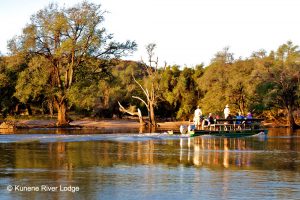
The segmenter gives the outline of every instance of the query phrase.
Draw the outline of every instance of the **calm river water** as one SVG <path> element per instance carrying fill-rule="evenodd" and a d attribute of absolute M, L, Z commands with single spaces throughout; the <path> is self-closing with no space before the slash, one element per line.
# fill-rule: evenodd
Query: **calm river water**
<path fill-rule="evenodd" d="M 259 136 L 244 138 L 221 138 L 208 136 L 191 138 L 183 138 L 179 136 L 153 133 L 149 134 L 125 133 L 100 134 L 92 131 L 82 133 L 78 131 L 61 132 L 57 130 L 38 130 L 10 135 L 0 135 L 0 199 L 104 199 L 157 200 L 210 199 L 300 199 L 300 132 L 290 132 L 285 129 L 271 129 L 267 137 Z"/>

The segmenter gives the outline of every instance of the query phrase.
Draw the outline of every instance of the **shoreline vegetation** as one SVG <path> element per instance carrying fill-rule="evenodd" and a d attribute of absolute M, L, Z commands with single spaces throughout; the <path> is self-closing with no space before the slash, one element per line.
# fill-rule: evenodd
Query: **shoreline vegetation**
<path fill-rule="evenodd" d="M 114 40 L 113 34 L 106 32 L 104 25 L 105 12 L 100 5 L 84 1 L 69 8 L 52 4 L 33 14 L 20 35 L 12 38 L 8 43 L 9 54 L 5 56 L 0 54 L 0 116 L 8 122 L 11 120 L 20 127 L 72 127 L 137 126 L 144 125 L 152 130 L 173 123 L 159 123 L 162 121 L 191 120 L 195 109 L 199 106 L 206 117 L 210 112 L 215 116 L 223 116 L 224 105 L 229 105 L 231 116 L 244 115 L 249 112 L 257 117 L 269 120 L 276 126 L 286 126 L 292 129 L 299 129 L 300 110 L 299 106 L 300 100 L 300 53 L 299 46 L 290 41 L 269 52 L 263 49 L 253 52 L 248 58 L 235 58 L 228 46 L 217 52 L 208 65 L 200 64 L 193 66 L 168 65 L 166 61 L 163 66 L 158 64 L 159 60 L 156 54 L 156 43 L 146 44 L 146 57 L 139 61 L 121 60 L 125 56 L 130 55 L 137 50 L 138 45 L 133 39 L 120 42 Z M 81 115 L 93 119 L 122 119 L 125 113 L 134 116 L 139 116 L 140 123 L 118 123 L 114 120 L 109 123 L 88 120 L 77 122 Z M 55 116 L 56 121 L 21 121 L 21 115 L 28 115 L 30 119 L 44 119 L 45 115 Z M 71 112 L 75 114 L 74 118 L 69 118 Z M 39 114 L 42 118 L 34 118 Z"/>
<path fill-rule="evenodd" d="M 131 129 L 137 129 L 142 128 L 138 120 L 133 118 L 119 119 L 100 119 L 84 118 L 75 120 L 70 122 L 69 126 L 60 126 L 60 127 L 56 125 L 57 120 L 55 118 L 51 119 L 40 119 L 12 119 L 8 121 L 0 120 L 0 124 L 5 123 L 13 125 L 14 129 L 32 129 L 36 128 L 45 129 L 49 128 L 68 129 L 93 129 L 97 130 L 106 129 L 118 129 L 122 128 Z M 156 130 L 170 130 L 175 129 L 173 130 L 179 129 L 180 125 L 187 125 L 192 122 L 186 121 L 161 121 L 157 123 Z M 266 120 L 267 121 L 263 121 L 263 125 L 267 128 L 288 128 L 288 124 L 280 124 Z M 143 132 L 147 132 L 147 130 L 150 130 L 150 127 L 143 127 Z M 9 128 L 0 128 L 0 134 L 4 130 Z"/>

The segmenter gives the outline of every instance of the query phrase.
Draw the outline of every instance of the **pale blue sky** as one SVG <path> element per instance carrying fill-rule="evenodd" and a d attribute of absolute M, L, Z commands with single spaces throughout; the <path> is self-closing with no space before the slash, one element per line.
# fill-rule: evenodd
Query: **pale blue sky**
<path fill-rule="evenodd" d="M 139 47 L 138 51 L 132 56 L 126 59 L 139 60 L 141 57 L 146 58 L 145 45 L 152 42 L 157 43 L 157 48 L 156 53 L 162 64 L 165 60 L 168 64 L 177 64 L 190 66 L 202 63 L 209 64 L 210 60 L 216 52 L 222 50 L 225 46 L 229 46 L 236 58 L 241 57 L 245 58 L 250 56 L 252 52 L 263 48 L 268 51 L 274 50 L 280 45 L 291 39 L 295 44 L 300 45 L 300 1 L 296 0 L 89 0 L 95 3 L 102 4 L 103 8 L 109 12 L 106 16 L 105 26 L 111 32 L 115 34 L 115 39 L 121 41 L 128 39 L 134 40 L 138 43 Z M 0 37 L 0 51 L 3 55 L 7 52 L 6 47 L 7 41 L 15 35 L 20 34 L 22 29 L 26 23 L 30 22 L 30 16 L 53 1 L 47 0 L 0 0 L 0 18 L 1 22 Z M 78 0 L 60 0 L 58 5 L 72 5 L 82 1 Z"/>

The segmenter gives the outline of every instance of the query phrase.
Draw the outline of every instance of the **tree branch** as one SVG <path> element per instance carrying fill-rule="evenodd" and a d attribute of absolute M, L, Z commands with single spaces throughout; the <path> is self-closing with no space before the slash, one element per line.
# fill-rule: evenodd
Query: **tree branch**
<path fill-rule="evenodd" d="M 134 98 L 139 100 L 144 103 L 147 108 L 148 112 L 149 111 L 149 107 L 145 101 L 141 98 L 136 96 L 131 96 Z"/>
<path fill-rule="evenodd" d="M 127 109 L 126 109 L 121 105 L 119 101 L 118 100 L 119 108 L 120 106 L 119 110 L 124 113 L 127 113 L 134 116 L 135 115 L 140 116 L 139 112 L 132 112 Z"/>
<path fill-rule="evenodd" d="M 140 125 L 143 125 L 144 123 L 140 109 L 137 109 L 137 112 L 132 112 L 127 109 L 126 109 L 121 105 L 119 101 L 118 102 L 119 106 L 120 106 L 119 110 L 124 113 L 127 113 L 133 116 L 137 115 L 139 117 Z"/>
<path fill-rule="evenodd" d="M 133 74 L 132 75 L 132 76 L 135 82 L 137 83 L 144 93 L 147 99 L 148 102 L 150 100 L 149 93 L 148 89 L 144 89 L 140 83 L 136 80 Z"/>

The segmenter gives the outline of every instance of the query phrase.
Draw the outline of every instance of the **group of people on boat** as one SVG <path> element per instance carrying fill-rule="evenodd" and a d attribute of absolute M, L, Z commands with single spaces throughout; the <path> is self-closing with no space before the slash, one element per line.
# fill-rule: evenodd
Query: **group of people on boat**
<path fill-rule="evenodd" d="M 215 119 L 219 119 L 221 118 L 217 115 L 214 117 L 212 113 L 209 113 L 207 117 L 204 117 L 201 109 L 200 106 L 197 106 L 197 108 L 194 113 L 194 116 L 193 121 L 196 129 L 200 130 L 201 128 L 203 131 L 204 127 L 209 127 L 210 125 L 215 123 Z M 236 114 L 234 117 L 230 112 L 229 105 L 227 104 L 224 109 L 224 119 L 229 119 L 227 120 L 236 119 L 236 123 L 240 128 L 240 126 L 243 122 L 243 119 L 247 119 L 249 124 L 250 123 L 252 122 L 248 120 L 252 118 L 253 118 L 251 112 L 247 112 L 249 113 L 245 116 L 242 115 L 241 112 L 236 113 Z M 226 124 L 226 121 L 225 122 Z"/>

